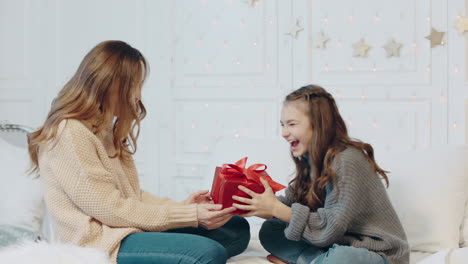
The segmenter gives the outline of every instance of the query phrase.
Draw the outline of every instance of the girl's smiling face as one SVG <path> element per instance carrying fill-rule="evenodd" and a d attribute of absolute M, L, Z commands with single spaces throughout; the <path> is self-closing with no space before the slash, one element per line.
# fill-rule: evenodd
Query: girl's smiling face
<path fill-rule="evenodd" d="M 290 144 L 290 150 L 294 157 L 300 157 L 307 153 L 308 153 L 313 134 L 310 120 L 307 114 L 307 106 L 305 101 L 295 101 L 285 102 L 282 109 L 280 122 L 282 127 L 282 135 Z"/>

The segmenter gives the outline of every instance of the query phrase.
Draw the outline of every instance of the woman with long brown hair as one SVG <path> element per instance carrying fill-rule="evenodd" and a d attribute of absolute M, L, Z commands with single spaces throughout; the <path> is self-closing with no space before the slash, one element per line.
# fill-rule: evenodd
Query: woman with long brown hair
<path fill-rule="evenodd" d="M 183 202 L 176 202 L 166 198 L 157 197 L 140 189 L 138 177 L 132 156 L 136 152 L 140 123 L 147 113 L 141 99 L 141 90 L 147 74 L 148 66 L 143 54 L 123 41 L 105 41 L 93 48 L 84 58 L 76 72 L 55 98 L 45 122 L 39 129 L 29 135 L 29 150 L 33 171 L 39 173 L 45 187 L 44 194 L 47 207 L 51 214 L 55 233 L 61 242 L 96 248 L 106 251 L 112 260 L 120 264 L 133 263 L 225 263 L 227 258 L 245 251 L 250 236 L 248 223 L 245 219 L 232 215 L 234 207 L 221 209 L 221 205 L 212 204 L 206 191 L 200 191 L 191 195 Z"/>
<path fill-rule="evenodd" d="M 409 263 L 409 250 L 406 235 L 386 192 L 382 179 L 388 184 L 387 172 L 378 166 L 374 158 L 374 151 L 371 145 L 350 138 L 345 123 L 340 114 L 334 98 L 322 87 L 310 85 L 301 88 L 289 94 L 284 101 L 281 118 L 282 135 L 290 144 L 290 150 L 296 166 L 296 174 L 286 190 L 285 195 L 276 197 L 266 181 L 262 181 L 266 191 L 260 195 L 242 186 L 238 187 L 252 197 L 249 199 L 235 196 L 234 199 L 248 205 L 232 204 L 236 208 L 250 211 L 246 216 L 257 216 L 269 219 L 265 221 L 260 231 L 260 240 L 264 248 L 272 254 L 267 258 L 273 263 L 357 263 L 361 264 L 374 263 Z"/>

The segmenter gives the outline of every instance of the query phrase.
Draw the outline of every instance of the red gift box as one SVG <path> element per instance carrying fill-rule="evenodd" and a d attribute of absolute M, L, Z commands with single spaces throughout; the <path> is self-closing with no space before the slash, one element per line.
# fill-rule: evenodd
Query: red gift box
<path fill-rule="evenodd" d="M 286 187 L 272 180 L 266 171 L 267 166 L 264 164 L 254 164 L 246 168 L 247 156 L 233 164 L 225 164 L 221 167 L 216 167 L 211 192 L 211 196 L 215 204 L 222 204 L 224 208 L 231 207 L 233 203 L 244 204 L 240 202 L 233 200 L 232 197 L 234 195 L 242 197 L 251 198 L 249 195 L 238 189 L 238 185 L 241 185 L 257 193 L 264 193 L 264 187 L 260 180 L 261 177 L 267 181 L 274 192 L 278 191 Z M 237 209 L 233 214 L 243 214 L 248 213 L 248 211 Z"/>

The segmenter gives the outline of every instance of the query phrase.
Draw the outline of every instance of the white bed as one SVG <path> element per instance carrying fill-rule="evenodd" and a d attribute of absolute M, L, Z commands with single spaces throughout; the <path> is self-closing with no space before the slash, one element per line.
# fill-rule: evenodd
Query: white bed
<path fill-rule="evenodd" d="M 468 219 L 466 207 L 468 184 L 468 156 L 466 147 L 449 146 L 430 150 L 416 150 L 399 153 L 386 153 L 379 156 L 384 168 L 390 168 L 395 173 L 390 175 L 391 183 L 389 193 L 405 226 L 412 247 L 411 263 L 430 264 L 451 264 L 468 263 Z M 44 210 L 40 185 L 36 180 L 25 176 L 24 169 L 27 165 L 26 138 L 27 127 L 0 124 L 0 156 L 4 170 L 0 192 L 0 211 L 4 212 L 0 220 L 0 227 L 13 226 L 23 228 L 26 240 L 35 240 L 41 235 L 47 242 L 51 238 L 47 223 L 43 224 Z M 228 162 L 233 162 L 245 156 L 249 157 L 248 163 L 265 163 L 269 166 L 268 171 L 274 179 L 284 184 L 288 182 L 287 176 L 293 174 L 293 165 L 287 152 L 287 145 L 280 139 L 246 139 L 240 140 L 220 140 L 214 150 L 211 162 L 212 167 Z M 13 248 L 0 248 L 0 263 L 10 263 L 9 259 L 15 259 L 15 263 L 61 263 L 60 259 L 72 258 L 74 263 L 109 263 L 101 254 L 81 248 L 44 242 L 40 244 L 31 243 Z M 262 248 L 258 240 L 258 231 L 263 220 L 255 217 L 248 219 L 251 225 L 252 237 L 248 249 L 242 254 L 228 260 L 229 264 L 269 263 L 265 258 L 268 253 Z M 421 181 L 414 172 L 415 164 L 430 164 L 421 174 L 425 180 Z M 26 257 L 22 262 L 20 257 L 27 251 L 34 252 L 35 259 Z M 210 187 L 211 175 L 206 177 L 206 184 Z M 0 232 L 0 242 L 6 237 Z M 79 258 L 80 254 L 85 254 L 88 258 Z M 441 173 L 446 173 L 445 177 L 439 177 Z M 41 257 L 48 260 L 41 262 Z M 278 178 L 279 174 L 284 178 Z"/>

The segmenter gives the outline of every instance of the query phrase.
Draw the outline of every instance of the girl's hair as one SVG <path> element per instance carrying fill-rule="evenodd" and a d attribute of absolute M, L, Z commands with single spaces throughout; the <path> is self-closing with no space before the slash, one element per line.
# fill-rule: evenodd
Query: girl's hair
<path fill-rule="evenodd" d="M 93 125 L 93 133 L 97 134 L 113 122 L 113 144 L 116 149 L 114 157 L 124 158 L 136 152 L 137 146 L 136 142 L 140 131 L 140 123 L 146 114 L 146 110 L 141 101 L 136 98 L 137 94 L 142 86 L 148 71 L 146 60 L 140 52 L 123 41 L 104 41 L 95 46 L 84 58 L 73 77 L 67 82 L 53 101 L 45 123 L 36 131 L 28 134 L 29 153 L 31 161 L 31 172 L 38 172 L 38 152 L 41 144 L 52 139 L 57 135 L 58 125 L 63 119 L 74 119 L 82 121 L 92 121 L 98 118 L 99 122 Z M 118 98 L 117 105 L 112 105 L 110 98 L 113 93 Z M 117 109 L 119 116 L 114 120 L 114 113 L 110 109 Z"/>
<path fill-rule="evenodd" d="M 314 85 L 308 85 L 297 90 L 286 96 L 284 103 L 298 102 L 303 104 L 313 132 L 311 141 L 308 147 L 309 159 L 311 160 L 311 164 L 305 159 L 292 156 L 296 166 L 296 176 L 289 184 L 292 188 L 293 196 L 295 200 L 308 206 L 314 211 L 323 206 L 325 197 L 325 187 L 331 181 L 336 188 L 336 175 L 332 167 L 332 163 L 337 154 L 349 147 L 353 147 L 362 151 L 377 173 L 381 175 L 388 185 L 388 181 L 387 172 L 378 166 L 374 158 L 374 151 L 371 145 L 357 140 L 351 139 L 348 135 L 347 128 L 340 114 L 334 99 L 326 90 L 321 87 Z M 311 180 L 310 170 L 314 170 L 314 176 Z"/>

